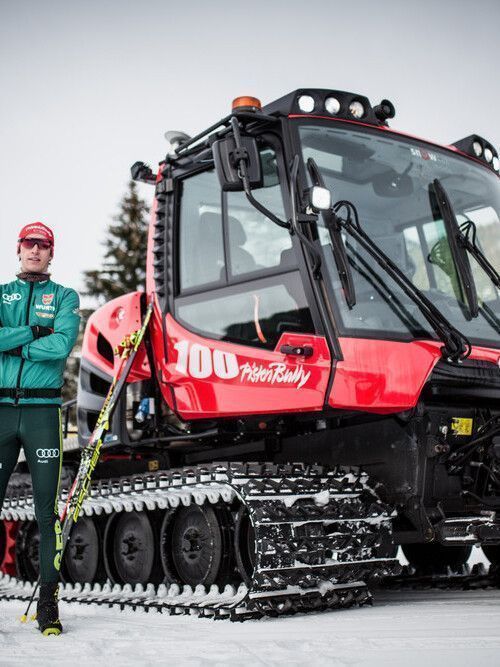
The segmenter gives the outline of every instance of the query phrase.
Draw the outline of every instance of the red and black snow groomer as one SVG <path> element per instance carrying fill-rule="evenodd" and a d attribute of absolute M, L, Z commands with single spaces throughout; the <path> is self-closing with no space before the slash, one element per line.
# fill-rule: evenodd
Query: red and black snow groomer
<path fill-rule="evenodd" d="M 150 585 L 143 598 L 169 600 L 170 608 L 193 608 L 244 616 L 346 606 L 370 600 L 369 583 L 399 574 L 395 553 L 400 544 L 410 565 L 397 580 L 497 580 L 500 560 L 500 323 L 500 186 L 498 153 L 490 143 L 476 134 L 445 147 L 395 131 L 387 126 L 395 111 L 389 100 L 373 107 L 365 96 L 333 90 L 299 89 L 263 107 L 255 97 L 236 98 L 231 114 L 194 137 L 168 131 L 169 150 L 156 175 L 141 161 L 132 166 L 133 178 L 154 185 L 145 293 L 132 293 L 114 300 L 92 314 L 85 333 L 78 396 L 79 438 L 84 445 L 93 429 L 115 370 L 114 346 L 139 325 L 147 300 L 154 297 L 155 309 L 147 338 L 117 409 L 95 474 L 99 477 L 67 551 L 63 573 L 67 580 L 100 585 L 108 579 L 123 592 L 127 584 Z M 489 572 L 465 567 L 473 545 L 481 545 L 492 565 Z"/>

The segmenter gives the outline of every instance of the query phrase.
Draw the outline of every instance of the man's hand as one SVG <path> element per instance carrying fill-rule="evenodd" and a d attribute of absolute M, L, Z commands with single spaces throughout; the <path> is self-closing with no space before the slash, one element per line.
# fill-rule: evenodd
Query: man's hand
<path fill-rule="evenodd" d="M 18 347 L 5 351 L 4 350 L 4 354 L 7 354 L 13 356 L 18 356 L 20 357 L 22 353 L 22 346 L 18 346 Z"/>
<path fill-rule="evenodd" d="M 33 334 L 34 340 L 50 335 L 53 333 L 53 329 L 48 327 L 38 325 L 32 326 L 30 326 Z"/>

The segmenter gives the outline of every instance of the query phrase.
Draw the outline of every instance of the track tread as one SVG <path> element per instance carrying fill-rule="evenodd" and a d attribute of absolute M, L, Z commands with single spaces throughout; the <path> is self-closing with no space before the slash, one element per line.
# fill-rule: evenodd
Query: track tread
<path fill-rule="evenodd" d="M 197 587 L 194 591 L 186 586 L 181 590 L 177 585 L 153 587 L 109 586 L 62 587 L 61 601 L 125 607 L 171 613 L 187 613 L 236 620 L 369 604 L 372 600 L 366 582 L 399 572 L 399 564 L 395 559 L 377 558 L 377 551 L 383 537 L 390 532 L 390 514 L 369 486 L 367 475 L 361 471 L 296 464 L 242 463 L 214 463 L 147 475 L 100 481 L 94 485 L 82 509 L 82 514 L 88 516 L 119 512 L 175 508 L 182 505 L 239 501 L 246 506 L 254 526 L 257 549 L 255 569 L 250 588 L 242 585 L 237 590 Z M 13 520 L 34 519 L 31 495 L 8 497 L 1 517 Z M 31 595 L 30 585 L 4 576 L 0 581 L 0 597 L 25 599 Z"/>

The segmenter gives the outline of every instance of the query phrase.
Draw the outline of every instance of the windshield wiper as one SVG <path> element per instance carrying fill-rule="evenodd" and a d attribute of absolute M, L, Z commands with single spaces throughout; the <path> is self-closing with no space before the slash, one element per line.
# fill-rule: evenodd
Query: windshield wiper
<path fill-rule="evenodd" d="M 467 303 L 469 318 L 477 317 L 479 312 L 479 307 L 476 287 L 474 281 L 467 253 L 464 246 L 461 242 L 462 233 L 459 226 L 448 196 L 444 188 L 439 179 L 435 179 L 429 189 L 431 195 L 433 189 L 439 211 L 445 227 L 448 243 L 459 281 L 461 291 Z"/>
<path fill-rule="evenodd" d="M 396 283 L 417 306 L 432 327 L 439 339 L 443 341 L 444 345 L 441 351 L 444 357 L 451 361 L 458 362 L 468 357 L 472 350 L 471 345 L 467 338 L 447 320 L 441 312 L 409 279 L 390 258 L 386 255 L 360 226 L 358 213 L 354 205 L 350 201 L 342 200 L 335 204 L 332 211 L 337 223 L 367 251 L 377 263 Z M 347 218 L 341 218 L 338 214 L 344 208 L 347 212 Z"/>
<path fill-rule="evenodd" d="M 322 211 L 323 219 L 331 240 L 332 246 L 332 251 L 345 298 L 347 304 L 350 310 L 356 303 L 356 297 L 354 284 L 351 269 L 346 250 L 341 233 L 341 228 L 336 217 L 331 209 Z M 314 184 L 324 188 L 325 186 L 322 176 L 313 158 L 308 158 L 307 165 L 312 180 Z"/>
<path fill-rule="evenodd" d="M 500 275 L 486 257 L 476 243 L 477 231 L 475 223 L 471 220 L 467 218 L 465 223 L 459 226 L 460 234 L 459 239 L 461 243 L 469 253 L 473 256 L 496 287 L 500 289 Z"/>

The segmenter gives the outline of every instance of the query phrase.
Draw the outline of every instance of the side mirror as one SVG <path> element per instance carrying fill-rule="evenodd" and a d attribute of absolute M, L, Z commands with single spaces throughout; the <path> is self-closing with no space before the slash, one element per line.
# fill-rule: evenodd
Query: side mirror
<path fill-rule="evenodd" d="M 262 172 L 259 152 L 256 139 L 252 137 L 244 136 L 241 137 L 241 148 L 239 152 L 233 136 L 228 136 L 213 142 L 212 147 L 215 167 L 222 190 L 229 191 L 244 191 L 243 184 L 238 172 L 238 165 L 241 158 L 245 159 L 250 187 L 262 187 Z"/>
<path fill-rule="evenodd" d="M 137 161 L 132 165 L 131 170 L 131 174 L 132 180 L 146 183 L 151 184 L 155 184 L 156 180 L 156 175 L 152 171 L 150 167 L 141 161 Z"/>

